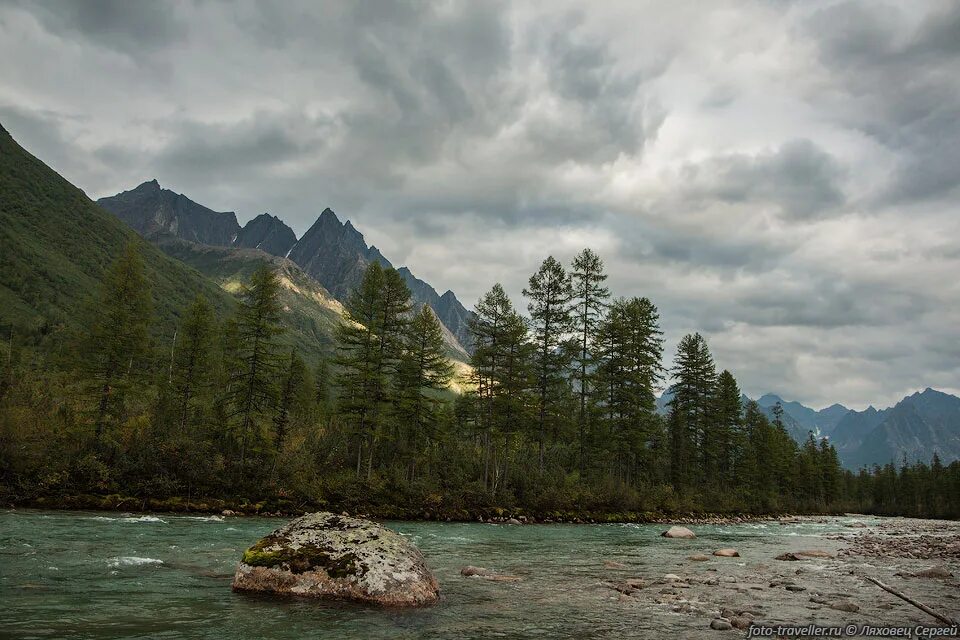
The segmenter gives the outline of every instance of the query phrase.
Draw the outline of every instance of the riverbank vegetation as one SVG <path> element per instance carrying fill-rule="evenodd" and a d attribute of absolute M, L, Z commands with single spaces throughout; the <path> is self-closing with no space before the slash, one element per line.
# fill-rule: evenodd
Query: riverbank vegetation
<path fill-rule="evenodd" d="M 518 311 L 499 284 L 477 302 L 470 367 L 457 371 L 446 358 L 441 326 L 429 308 L 412 308 L 409 291 L 397 272 L 374 263 L 346 305 L 348 318 L 338 330 L 336 351 L 316 362 L 306 362 L 283 336 L 277 277 L 266 264 L 253 275 L 234 311 L 219 311 L 200 295 L 180 309 L 176 326 L 157 331 L 144 264 L 134 244 L 106 272 L 99 289 L 70 325 L 7 338 L 0 381 L 0 499 L 7 503 L 53 506 L 215 510 L 227 506 L 286 512 L 318 507 L 392 517 L 455 518 L 524 514 L 539 518 L 637 519 L 672 513 L 814 513 L 852 511 L 939 517 L 960 517 L 960 462 L 886 466 L 854 473 L 842 469 L 833 446 L 812 436 L 799 446 L 786 432 L 776 409 L 772 421 L 753 402 L 744 407 L 734 374 L 718 370 L 702 335 L 684 335 L 668 368 L 665 364 L 657 307 L 647 298 L 612 298 L 600 258 L 585 249 L 568 269 L 551 257 L 543 262 L 524 291 L 528 314 Z M 673 395 L 665 415 L 657 411 L 655 390 L 669 378 Z"/>

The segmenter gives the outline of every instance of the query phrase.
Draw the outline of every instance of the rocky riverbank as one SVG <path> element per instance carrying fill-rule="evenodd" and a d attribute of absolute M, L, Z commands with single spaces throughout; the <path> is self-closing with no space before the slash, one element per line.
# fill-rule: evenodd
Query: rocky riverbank
<path fill-rule="evenodd" d="M 773 520 L 786 524 L 810 517 L 785 514 L 705 513 L 668 513 L 657 511 L 613 511 L 609 512 L 564 510 L 533 512 L 507 507 L 478 507 L 467 509 L 426 509 L 371 505 L 360 510 L 345 512 L 360 517 L 381 520 L 433 521 L 444 522 L 474 522 L 504 524 L 547 524 L 558 523 L 581 524 L 628 523 L 700 525 L 740 524 L 763 522 Z M 58 496 L 41 496 L 6 501 L 11 509 L 19 507 L 59 510 L 87 510 L 125 512 L 200 514 L 238 516 L 295 517 L 321 510 L 329 510 L 339 513 L 345 510 L 323 503 L 308 503 L 287 498 L 268 498 L 259 500 L 182 497 L 155 498 L 119 495 L 74 494 Z M 821 520 L 826 516 L 811 516 Z"/>
<path fill-rule="evenodd" d="M 960 522 L 895 519 L 869 523 L 857 522 L 849 523 L 850 533 L 828 535 L 816 539 L 816 548 L 799 548 L 812 542 L 786 537 L 763 553 L 754 552 L 731 558 L 705 547 L 661 574 L 632 575 L 628 566 L 608 559 L 604 565 L 611 577 L 600 582 L 624 608 L 654 607 L 682 615 L 702 618 L 703 629 L 717 630 L 746 629 L 752 624 L 767 625 L 791 624 L 848 625 L 937 625 L 943 623 L 869 581 L 868 576 L 898 587 L 913 598 L 953 619 L 960 617 L 960 586 L 955 577 L 960 574 Z M 819 518 L 793 518 L 791 522 L 821 522 Z M 664 545 L 679 543 L 665 538 Z"/>

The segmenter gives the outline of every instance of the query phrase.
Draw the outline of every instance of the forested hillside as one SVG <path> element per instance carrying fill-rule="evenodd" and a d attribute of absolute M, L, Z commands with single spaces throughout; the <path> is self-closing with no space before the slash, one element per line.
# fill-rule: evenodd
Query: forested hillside
<path fill-rule="evenodd" d="M 472 518 L 511 513 L 546 519 L 630 520 L 677 512 L 750 513 L 865 511 L 959 517 L 960 462 L 904 465 L 854 473 L 841 469 L 836 449 L 825 439 L 790 437 L 779 402 L 766 414 L 755 402 L 744 401 L 732 370 L 717 365 L 703 336 L 696 332 L 680 338 L 676 354 L 665 355 L 658 308 L 647 297 L 619 297 L 608 289 L 602 258 L 586 248 L 567 266 L 550 255 L 536 268 L 523 292 L 526 314 L 495 284 L 480 298 L 467 326 L 474 349 L 469 368 L 456 370 L 448 359 L 443 326 L 430 306 L 417 306 L 404 274 L 375 260 L 366 265 L 343 305 L 347 321 L 336 321 L 338 307 L 296 267 L 252 249 L 224 250 L 176 242 L 164 249 L 209 274 L 218 284 L 145 243 L 3 135 L 4 322 L 13 329 L 0 348 L 0 499 L 7 503 L 64 506 L 148 506 L 159 509 L 210 509 L 227 504 L 250 510 L 348 509 L 387 517 Z M 937 395 L 917 397 L 928 417 L 943 421 L 957 409 Z M 669 378 L 672 393 L 663 413 L 658 412 L 655 390 Z M 48 340 L 58 321 L 69 328 Z"/>
<path fill-rule="evenodd" d="M 151 283 L 151 300 L 156 316 L 164 321 L 157 328 L 172 329 L 183 306 L 197 295 L 204 295 L 218 312 L 226 312 L 232 305 L 231 298 L 193 270 L 170 258 L 148 244 L 122 222 L 93 203 L 86 195 L 18 145 L 0 125 L 0 322 L 5 334 L 10 330 L 15 334 L 28 333 L 38 338 L 55 332 L 59 328 L 76 326 L 85 301 L 95 292 L 109 266 L 127 244 L 136 245 L 143 258 L 146 279 Z"/>

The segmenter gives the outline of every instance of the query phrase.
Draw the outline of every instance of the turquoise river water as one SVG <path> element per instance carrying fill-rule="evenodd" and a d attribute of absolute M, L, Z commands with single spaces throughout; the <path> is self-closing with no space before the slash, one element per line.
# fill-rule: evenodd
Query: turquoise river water
<path fill-rule="evenodd" d="M 513 526 L 473 523 L 387 522 L 421 549 L 442 587 L 442 602 L 423 610 L 395 611 L 333 603 L 252 596 L 230 591 L 231 576 L 244 549 L 285 521 L 280 519 L 7 510 L 0 513 L 0 636 L 14 638 L 364 638 L 574 638 L 685 637 L 685 630 L 703 631 L 702 619 L 672 613 L 666 608 L 625 609 L 616 602 L 618 594 L 602 584 L 611 577 L 602 564 L 606 559 L 626 564 L 632 576 L 661 575 L 680 565 L 688 554 L 726 545 L 765 556 L 794 539 L 799 549 L 823 535 L 843 530 L 840 518 L 824 523 L 697 526 L 698 540 L 665 540 L 659 537 L 663 525 L 543 525 Z M 463 565 L 480 565 L 524 578 L 515 584 L 460 577 Z"/>

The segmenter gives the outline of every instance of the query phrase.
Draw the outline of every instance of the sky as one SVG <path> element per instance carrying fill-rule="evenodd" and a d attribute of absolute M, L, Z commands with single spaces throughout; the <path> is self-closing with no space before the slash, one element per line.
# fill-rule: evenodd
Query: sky
<path fill-rule="evenodd" d="M 732 370 L 746 393 L 755 397 L 769 391 L 812 405 L 885 406 L 928 386 L 957 394 L 960 384 L 960 5 L 952 0 L 657 2 L 398 2 L 34 1 L 0 0 L 0 122 L 21 144 L 95 199 L 152 179 L 215 210 L 235 211 L 241 223 L 264 211 L 276 214 L 301 235 L 327 205 L 354 225 L 396 265 L 405 265 L 441 292 L 451 288 L 468 308 L 497 281 L 522 309 L 525 281 L 548 254 L 566 263 L 585 245 L 602 255 L 615 295 L 649 297 L 660 309 L 668 365 L 681 335 L 698 330 L 706 337 L 719 367 Z"/>

